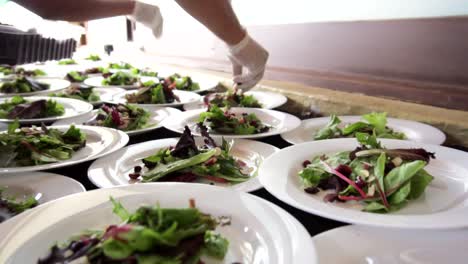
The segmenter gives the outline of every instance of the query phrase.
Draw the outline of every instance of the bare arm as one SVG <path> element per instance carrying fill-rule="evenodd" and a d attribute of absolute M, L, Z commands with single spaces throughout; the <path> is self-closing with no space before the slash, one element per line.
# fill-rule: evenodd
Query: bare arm
<path fill-rule="evenodd" d="M 53 20 L 80 21 L 86 21 L 101 18 L 123 15 L 128 15 L 133 12 L 135 5 L 135 0 L 73 0 L 69 1 L 65 0 L 12 0 L 35 13 L 43 18 Z"/>
<path fill-rule="evenodd" d="M 239 22 L 233 10 L 229 0 L 176 0 L 177 3 L 188 13 L 204 25 L 217 36 L 225 42 L 231 45 L 236 44 L 242 40 L 246 34 Z"/>

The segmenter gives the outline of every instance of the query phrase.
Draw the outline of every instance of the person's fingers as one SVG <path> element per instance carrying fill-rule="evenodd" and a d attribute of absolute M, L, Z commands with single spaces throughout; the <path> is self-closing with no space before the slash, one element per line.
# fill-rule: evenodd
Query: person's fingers
<path fill-rule="evenodd" d="M 156 38 L 160 38 L 162 36 L 163 30 L 163 23 L 164 21 L 160 11 L 159 7 L 156 7 L 155 11 L 155 15 L 153 21 L 153 26 L 152 30 L 153 34 Z"/>
<path fill-rule="evenodd" d="M 234 62 L 232 62 L 232 66 L 233 76 L 241 76 L 242 74 L 242 66 Z"/>
<path fill-rule="evenodd" d="M 242 89 L 243 91 L 247 91 L 256 86 L 263 76 L 263 72 L 260 73 L 256 75 L 251 75 L 235 76 L 233 79 L 234 82 L 237 83 L 237 87 L 238 89 Z"/>

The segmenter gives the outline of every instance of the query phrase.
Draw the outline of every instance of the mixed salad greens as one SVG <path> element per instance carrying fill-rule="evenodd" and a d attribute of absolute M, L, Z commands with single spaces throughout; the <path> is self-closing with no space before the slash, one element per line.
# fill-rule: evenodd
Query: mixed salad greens
<path fill-rule="evenodd" d="M 100 94 L 93 89 L 95 88 L 82 84 L 79 85 L 73 85 L 67 89 L 63 92 L 50 94 L 49 96 L 56 97 L 71 98 L 93 103 L 94 102 L 99 102 L 100 100 Z"/>
<path fill-rule="evenodd" d="M 3 93 L 26 93 L 46 90 L 50 88 L 50 84 L 42 83 L 33 79 L 24 76 L 20 76 L 10 81 L 4 82 L 0 84 L 0 92 Z"/>
<path fill-rule="evenodd" d="M 132 85 L 136 84 L 139 80 L 137 77 L 132 74 L 124 72 L 116 72 L 103 80 L 102 83 L 104 85 Z"/>
<path fill-rule="evenodd" d="M 96 61 L 100 61 L 101 59 L 99 55 L 95 54 L 90 54 L 89 56 L 85 58 L 85 60 Z"/>
<path fill-rule="evenodd" d="M 172 103 L 176 101 L 180 101 L 179 97 L 173 93 L 173 89 L 168 86 L 165 82 L 157 83 L 150 81 L 143 83 L 144 87 L 139 89 L 136 93 L 128 94 L 125 97 L 128 103 L 139 104 L 161 104 Z"/>
<path fill-rule="evenodd" d="M 156 124 L 148 124 L 150 116 L 149 112 L 144 109 L 134 105 L 127 105 L 121 104 L 113 105 L 109 104 L 105 104 L 101 106 L 95 119 L 87 123 L 87 125 L 91 125 L 108 127 L 117 129 L 125 131 L 129 131 L 141 129 Z"/>
<path fill-rule="evenodd" d="M 129 213 L 122 204 L 110 197 L 114 207 L 113 212 L 123 220 L 121 224 L 109 226 L 100 230 L 88 230 L 73 236 L 61 245 L 54 245 L 46 256 L 38 260 L 38 264 L 79 263 L 111 263 L 134 264 L 195 264 L 204 263 L 199 259 L 205 255 L 219 260 L 223 260 L 228 250 L 229 244 L 228 240 L 214 231 L 219 224 L 216 218 L 196 208 L 192 199 L 190 208 L 162 208 L 158 206 L 142 206 L 133 213 Z"/>
<path fill-rule="evenodd" d="M 75 82 L 80 83 L 84 81 L 87 77 L 87 74 L 84 72 L 75 71 L 71 71 L 67 73 L 66 78 L 68 80 L 71 82 Z"/>
<path fill-rule="evenodd" d="M 131 64 L 124 62 L 121 62 L 117 63 L 109 63 L 109 64 L 108 68 L 113 69 L 120 69 L 129 70 L 134 68 L 136 68 L 131 65 Z"/>
<path fill-rule="evenodd" d="M 396 211 L 404 207 L 411 201 L 420 197 L 434 178 L 424 168 L 429 162 L 431 158 L 435 158 L 434 154 L 422 149 L 387 149 L 382 147 L 375 136 L 358 132 L 355 137 L 361 145 L 352 151 L 345 151 L 329 155 L 317 156 L 303 163 L 304 169 L 299 172 L 299 177 L 303 184 L 305 192 L 313 194 L 317 193 L 321 190 L 334 190 L 323 197 L 326 202 L 338 201 L 342 202 L 353 201 L 361 202 L 364 206 L 363 210 L 368 212 L 383 213 Z"/>
<path fill-rule="evenodd" d="M 48 100 L 43 99 L 34 101 L 31 102 L 20 96 L 13 96 L 12 98 L 6 100 L 0 104 L 0 118 L 9 119 L 29 119 L 50 117 L 63 115 L 65 112 L 64 106 L 55 101 L 50 99 Z"/>
<path fill-rule="evenodd" d="M 38 205 L 38 201 L 34 197 L 28 196 L 23 199 L 19 200 L 17 198 L 9 196 L 4 196 L 4 192 L 6 188 L 0 186 L 0 223 L 10 218 Z"/>
<path fill-rule="evenodd" d="M 340 127 L 341 121 L 336 115 L 331 115 L 329 123 L 315 134 L 314 139 L 319 140 L 337 138 L 351 137 L 355 137 L 356 133 L 364 133 L 374 135 L 379 138 L 401 139 L 405 139 L 406 137 L 403 133 L 397 132 L 388 127 L 387 126 L 387 113 L 383 112 L 384 113 L 373 113 L 367 114 L 362 116 L 363 121 L 353 123 Z"/>
<path fill-rule="evenodd" d="M 57 129 L 52 128 L 48 128 L 44 126 L 40 128 L 35 127 L 18 129 L 19 127 L 18 121 L 10 124 L 6 133 L 0 133 L 0 167 L 10 167 L 31 166 L 56 162 L 70 159 L 75 152 L 85 146 L 86 142 L 86 135 L 78 128 L 72 125 L 67 131 L 63 132 Z"/>
<path fill-rule="evenodd" d="M 144 69 L 133 68 L 132 70 L 131 68 L 131 73 L 135 74 L 136 75 L 151 77 L 158 77 L 158 72 L 156 72 L 146 68 Z"/>
<path fill-rule="evenodd" d="M 170 88 L 174 88 L 179 90 L 192 91 L 200 90 L 200 86 L 197 82 L 193 82 L 192 78 L 188 76 L 181 76 L 180 74 L 176 73 L 172 75 L 163 80 Z"/>
<path fill-rule="evenodd" d="M 212 130 L 219 133 L 225 134 L 229 134 L 246 135 L 263 133 L 269 131 L 271 127 L 264 124 L 262 122 L 255 114 L 251 113 L 252 114 L 243 113 L 239 116 L 233 113 L 226 109 L 222 109 L 215 105 L 211 105 L 206 112 L 201 113 L 199 117 L 198 123 L 199 127 L 204 126 L 208 126 Z"/>
<path fill-rule="evenodd" d="M 63 59 L 59 61 L 58 64 L 61 65 L 74 65 L 78 63 L 73 59 Z"/>
<path fill-rule="evenodd" d="M 185 182 L 192 182 L 204 179 L 213 182 L 230 184 L 234 184 L 246 181 L 250 179 L 250 168 L 243 162 L 233 157 L 231 153 L 232 143 L 228 143 L 224 138 L 220 147 L 215 142 L 209 135 L 206 128 L 202 127 L 201 134 L 205 144 L 201 146 L 197 146 L 190 130 L 186 125 L 184 132 L 175 147 L 170 147 L 157 150 L 154 155 L 148 156 L 142 160 L 146 172 L 143 172 L 142 166 L 136 166 L 133 173 L 129 174 L 130 179 L 140 179 L 144 182 L 168 181 Z"/>
<path fill-rule="evenodd" d="M 88 75 L 91 74 L 109 74 L 109 69 L 104 67 L 92 67 L 94 68 L 90 68 L 86 69 L 84 73 Z M 108 77 L 107 75 L 106 77 Z"/>
<path fill-rule="evenodd" d="M 14 69 L 14 73 L 18 75 L 32 77 L 42 76 L 46 76 L 47 74 L 43 71 L 39 69 L 31 70 L 27 70 L 23 68 L 19 67 L 17 67 Z"/>
<path fill-rule="evenodd" d="M 219 107 L 238 107 L 257 108 L 261 108 L 262 106 L 258 101 L 253 95 L 245 95 L 242 90 L 238 89 L 234 90 L 229 90 L 224 93 L 215 93 L 208 95 L 204 96 L 204 102 L 206 106 L 215 105 Z"/>
<path fill-rule="evenodd" d="M 1 65 L 0 68 L 0 73 L 3 73 L 3 75 L 9 75 L 14 73 L 14 69 L 13 66 L 5 65 Z"/>

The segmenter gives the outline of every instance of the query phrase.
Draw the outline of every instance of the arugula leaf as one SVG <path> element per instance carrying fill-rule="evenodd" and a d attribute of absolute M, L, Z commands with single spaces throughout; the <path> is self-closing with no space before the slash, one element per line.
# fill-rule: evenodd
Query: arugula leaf
<path fill-rule="evenodd" d="M 341 120 L 335 115 L 330 115 L 330 120 L 327 125 L 319 130 L 315 135 L 314 140 L 319 140 L 333 138 L 341 133 L 341 131 L 338 127 L 338 126 L 341 122 Z"/>
<path fill-rule="evenodd" d="M 356 138 L 361 145 L 367 148 L 374 149 L 382 149 L 381 143 L 377 141 L 377 137 L 374 135 L 372 135 L 364 133 L 357 133 L 355 134 Z"/>
<path fill-rule="evenodd" d="M 410 194 L 412 186 L 411 187 L 411 182 L 407 182 L 395 192 L 390 196 L 389 196 L 388 200 L 391 205 L 394 205 L 402 203 L 406 201 L 409 194 Z"/>
<path fill-rule="evenodd" d="M 428 173 L 424 169 L 420 169 L 416 174 L 411 180 L 411 191 L 408 195 L 408 199 L 416 199 L 420 197 L 424 192 L 427 186 L 431 183 L 434 178 L 433 176 Z"/>
<path fill-rule="evenodd" d="M 19 122 L 20 121 L 16 120 L 15 121 L 9 124 L 8 127 L 8 134 L 14 134 L 17 128 L 18 129 L 20 126 Z"/>
<path fill-rule="evenodd" d="M 382 192 L 385 194 L 385 187 L 384 183 L 385 171 L 385 167 L 387 159 L 385 153 L 381 153 L 381 154 L 377 160 L 377 161 L 374 168 L 374 174 L 380 186 Z"/>
<path fill-rule="evenodd" d="M 419 161 L 415 161 L 404 163 L 400 166 L 393 169 L 388 173 L 384 180 L 384 187 L 386 191 L 387 195 L 392 194 L 413 178 L 419 171 L 425 167 L 427 163 L 423 161 L 417 160 Z"/>
<path fill-rule="evenodd" d="M 368 122 L 368 123 L 374 127 L 376 134 L 380 134 L 385 132 L 386 128 L 387 120 L 387 114 L 386 112 L 378 113 L 374 113 L 376 112 L 368 114 L 362 116 L 362 118 Z"/>
<path fill-rule="evenodd" d="M 364 129 L 370 128 L 369 124 L 362 122 L 355 122 L 357 123 L 352 123 L 345 126 L 342 130 L 342 134 L 345 136 L 347 136 L 357 132 Z"/>
<path fill-rule="evenodd" d="M 229 241 L 220 235 L 215 233 L 212 231 L 206 231 L 204 237 L 205 247 L 205 251 L 207 254 L 220 260 L 222 260 L 226 254 L 228 249 L 229 243 Z"/>
<path fill-rule="evenodd" d="M 146 182 L 156 181 L 161 178 L 170 173 L 176 171 L 192 166 L 193 166 L 206 161 L 214 155 L 217 151 L 216 149 L 212 149 L 205 152 L 199 154 L 187 159 L 178 160 L 168 164 L 161 164 L 153 169 L 147 172 L 143 176 L 143 181 Z"/>
<path fill-rule="evenodd" d="M 130 217 L 131 215 L 120 202 L 116 200 L 111 196 L 110 199 L 113 205 L 113 213 L 119 216 L 122 220 L 123 221 L 127 221 Z"/>
<path fill-rule="evenodd" d="M 102 60 L 101 59 L 99 55 L 95 54 L 90 54 L 89 56 L 85 58 L 85 60 L 98 61 Z"/>
<path fill-rule="evenodd" d="M 63 59 L 62 61 L 61 59 L 58 63 L 58 65 L 73 65 L 78 63 L 75 60 L 71 59 Z"/>

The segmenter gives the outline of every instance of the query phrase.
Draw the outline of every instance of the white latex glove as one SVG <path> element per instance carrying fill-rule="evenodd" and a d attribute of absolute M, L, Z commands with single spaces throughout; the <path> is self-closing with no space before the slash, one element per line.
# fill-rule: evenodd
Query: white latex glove
<path fill-rule="evenodd" d="M 158 38 L 162 35 L 163 27 L 163 19 L 160 10 L 158 6 L 152 5 L 138 1 L 136 1 L 134 10 L 130 18 L 136 21 L 141 23 L 152 30 L 153 35 Z"/>
<path fill-rule="evenodd" d="M 233 69 L 233 82 L 238 85 L 236 87 L 245 91 L 249 90 L 257 84 L 263 77 L 267 60 L 269 55 L 267 51 L 247 34 L 238 44 L 229 47 L 229 54 L 228 56 L 232 63 Z"/>

